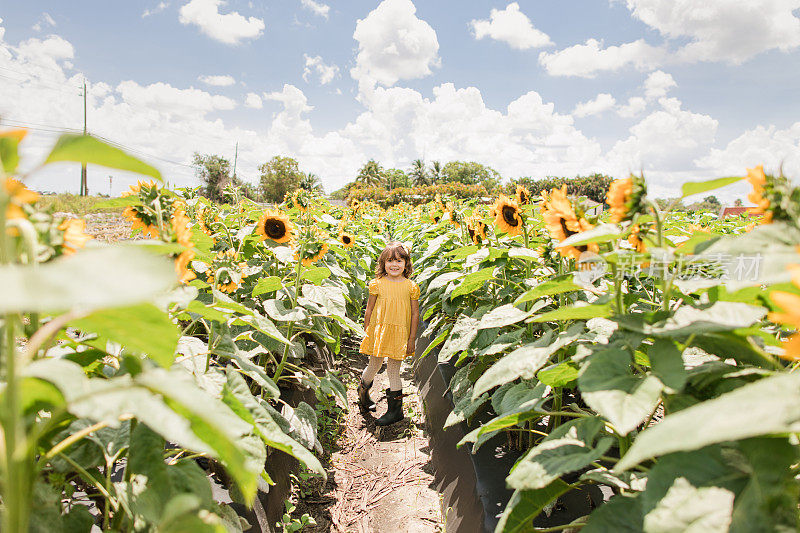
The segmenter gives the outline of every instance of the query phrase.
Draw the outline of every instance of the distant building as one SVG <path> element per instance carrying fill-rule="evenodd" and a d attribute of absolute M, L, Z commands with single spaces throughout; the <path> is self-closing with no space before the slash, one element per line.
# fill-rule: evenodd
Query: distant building
<path fill-rule="evenodd" d="M 741 215 L 758 216 L 756 215 L 751 215 L 749 212 L 750 207 L 746 206 L 734 206 L 730 207 L 721 207 L 719 214 L 719 218 L 722 219 L 729 216 L 737 216 Z"/>

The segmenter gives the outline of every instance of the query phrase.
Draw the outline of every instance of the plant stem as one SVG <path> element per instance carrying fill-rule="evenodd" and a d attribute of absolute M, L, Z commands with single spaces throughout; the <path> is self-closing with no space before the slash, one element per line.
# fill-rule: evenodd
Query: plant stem
<path fill-rule="evenodd" d="M 294 284 L 294 291 L 291 297 L 291 309 L 295 308 L 297 304 L 298 293 L 301 276 L 303 255 L 305 248 L 305 242 L 302 240 L 298 255 L 298 260 Z M 276 384 L 281 376 L 287 360 L 290 347 L 288 344 L 284 346 L 284 351 L 280 362 L 273 377 L 273 380 Z M 295 321 L 289 321 L 286 338 L 287 337 L 292 343 L 291 338 Z"/>

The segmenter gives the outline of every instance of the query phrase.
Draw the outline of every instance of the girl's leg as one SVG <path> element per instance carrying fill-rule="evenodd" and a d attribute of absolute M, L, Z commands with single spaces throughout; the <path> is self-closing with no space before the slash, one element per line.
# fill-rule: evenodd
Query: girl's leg
<path fill-rule="evenodd" d="M 402 361 L 388 358 L 387 363 L 387 373 L 389 377 L 390 387 L 386 394 L 387 400 L 387 412 L 376 421 L 376 426 L 386 426 L 402 420 L 404 417 L 402 406 L 402 383 L 400 377 L 400 370 Z"/>
<path fill-rule="evenodd" d="M 375 375 L 379 372 L 383 364 L 383 357 L 370 356 L 368 366 L 364 370 L 362 374 L 362 380 L 366 383 L 371 384 L 374 379 Z"/>
<path fill-rule="evenodd" d="M 390 386 L 390 390 L 397 391 L 402 390 L 402 384 L 400 376 L 400 372 L 402 361 L 397 359 L 387 358 L 387 372 L 389 380 Z"/>

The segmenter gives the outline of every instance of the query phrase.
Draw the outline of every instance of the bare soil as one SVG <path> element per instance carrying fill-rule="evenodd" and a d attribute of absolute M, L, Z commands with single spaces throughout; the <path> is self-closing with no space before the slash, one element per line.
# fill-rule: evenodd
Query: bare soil
<path fill-rule="evenodd" d="M 93 236 L 97 241 L 106 243 L 129 240 L 143 239 L 141 232 L 134 237 L 131 236 L 131 223 L 119 212 L 102 212 L 100 213 L 88 213 L 82 217 L 86 222 L 86 228 L 85 233 Z M 53 217 L 60 218 L 79 218 L 74 213 L 57 212 Z"/>
<path fill-rule="evenodd" d="M 421 400 L 411 378 L 411 368 L 405 368 L 401 375 L 403 382 L 405 420 L 384 428 L 375 427 L 375 420 L 386 411 L 385 389 L 389 387 L 385 369 L 376 376 L 371 395 L 378 405 L 376 412 L 363 415 L 358 408 L 356 388 L 362 371 L 366 363 L 366 356 L 350 352 L 340 363 L 340 371 L 348 382 L 348 411 L 344 417 L 342 432 L 330 455 L 328 466 L 328 482 L 320 493 L 298 499 L 296 517 L 306 512 L 315 518 L 317 526 L 303 531 L 354 533 L 420 533 L 441 532 L 443 528 L 440 497 L 435 489 Z"/>

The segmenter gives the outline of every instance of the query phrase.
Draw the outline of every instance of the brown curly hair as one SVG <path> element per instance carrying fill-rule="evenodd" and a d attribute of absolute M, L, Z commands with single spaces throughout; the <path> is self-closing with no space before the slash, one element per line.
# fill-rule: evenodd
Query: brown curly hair
<path fill-rule="evenodd" d="M 410 256 L 408 251 L 402 243 L 398 241 L 391 241 L 379 255 L 375 270 L 375 275 L 377 279 L 386 275 L 385 264 L 389 259 L 402 259 L 405 263 L 403 277 L 410 278 L 413 271 L 413 267 Z"/>

